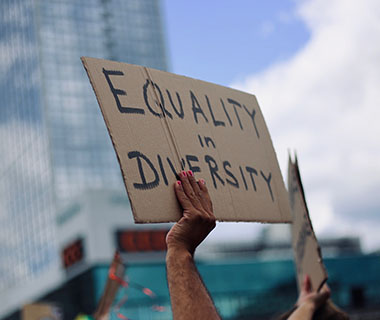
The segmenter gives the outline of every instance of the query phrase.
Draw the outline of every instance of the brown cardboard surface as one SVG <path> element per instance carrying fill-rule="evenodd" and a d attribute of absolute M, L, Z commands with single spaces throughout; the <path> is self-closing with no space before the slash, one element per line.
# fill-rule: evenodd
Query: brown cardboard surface
<path fill-rule="evenodd" d="M 204 178 L 212 197 L 216 218 L 222 221 L 290 222 L 291 218 L 287 194 L 268 130 L 255 96 L 225 87 L 169 73 L 129 64 L 91 58 L 81 58 L 85 67 L 96 95 L 119 161 L 134 216 L 135 222 L 168 222 L 177 221 L 182 215 L 173 190 L 173 183 L 177 180 L 173 172 L 192 169 L 197 179 Z"/>
<path fill-rule="evenodd" d="M 22 313 L 22 319 L 25 320 L 35 320 L 48 319 L 61 320 L 62 318 L 61 313 L 56 306 L 51 305 L 49 304 L 41 303 L 37 303 L 35 304 L 28 304 L 23 306 Z"/>
<path fill-rule="evenodd" d="M 308 276 L 309 274 L 314 292 L 320 289 L 327 279 L 327 272 L 323 263 L 319 245 L 316 238 L 309 215 L 309 213 L 306 202 L 305 195 L 300 175 L 297 158 L 296 158 L 294 164 L 289 156 L 288 173 L 288 184 L 289 200 L 292 213 L 292 244 L 294 253 L 297 275 L 297 281 L 299 292 L 306 273 Z"/>

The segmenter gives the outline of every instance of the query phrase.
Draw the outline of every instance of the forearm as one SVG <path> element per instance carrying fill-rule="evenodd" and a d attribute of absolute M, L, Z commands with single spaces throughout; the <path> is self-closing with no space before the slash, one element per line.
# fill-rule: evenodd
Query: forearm
<path fill-rule="evenodd" d="M 311 305 L 313 304 L 305 303 L 297 308 L 290 316 L 288 319 L 289 320 L 311 320 L 315 311 L 315 306 Z"/>
<path fill-rule="evenodd" d="M 203 283 L 195 265 L 193 258 L 190 253 L 184 250 L 174 249 L 168 249 L 166 260 L 167 270 L 167 277 L 171 300 L 173 316 L 173 320 L 202 319 L 208 319 L 212 320 L 220 318 L 209 294 Z"/>

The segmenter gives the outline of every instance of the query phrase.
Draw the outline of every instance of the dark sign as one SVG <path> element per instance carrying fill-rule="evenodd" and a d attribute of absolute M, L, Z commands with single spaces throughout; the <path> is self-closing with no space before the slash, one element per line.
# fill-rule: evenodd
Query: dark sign
<path fill-rule="evenodd" d="M 116 235 L 117 237 L 117 246 L 120 252 L 143 252 L 162 251 L 166 251 L 166 241 L 165 241 L 168 230 L 125 230 L 121 231 L 117 231 Z"/>
<path fill-rule="evenodd" d="M 67 269 L 74 265 L 83 260 L 84 256 L 84 252 L 83 239 L 80 238 L 72 242 L 63 249 L 61 253 L 62 260 L 64 268 Z"/>

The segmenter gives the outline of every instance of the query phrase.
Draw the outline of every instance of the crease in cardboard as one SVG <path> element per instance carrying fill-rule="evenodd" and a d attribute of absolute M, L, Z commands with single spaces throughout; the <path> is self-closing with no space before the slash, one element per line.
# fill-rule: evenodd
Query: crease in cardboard
<path fill-rule="evenodd" d="M 170 124 L 166 114 L 165 115 L 164 107 L 161 103 L 161 100 L 160 100 L 156 89 L 154 85 L 153 79 L 149 71 L 146 67 L 142 67 L 143 71 L 144 71 L 146 76 L 152 85 L 152 90 L 154 94 L 154 97 L 160 107 L 160 109 L 162 113 L 162 117 L 160 117 L 161 126 L 163 123 L 164 125 L 164 132 L 172 153 L 173 156 L 173 152 L 172 149 L 174 149 L 175 154 L 177 161 L 177 173 L 179 173 L 178 167 L 179 168 L 183 169 L 182 166 L 182 157 L 172 128 Z"/>
<path fill-rule="evenodd" d="M 174 149 L 176 154 L 179 166 L 183 171 L 182 160 L 183 158 L 173 130 L 167 117 L 164 110 L 164 106 L 161 105 L 161 100 L 159 99 L 159 95 L 154 85 L 152 85 L 152 91 L 154 92 L 154 96 L 155 100 L 159 105 L 162 113 L 162 117 L 160 117 L 161 122 L 165 124 L 166 132 L 164 129 L 165 135 L 168 131 L 169 135 L 169 138 L 166 134 L 166 139 L 172 143 L 169 143 L 170 147 Z M 232 193 L 232 188 L 229 184 L 227 189 L 229 194 L 228 201 L 226 201 L 229 207 L 231 207 L 233 213 L 235 217 L 230 220 L 235 221 L 237 216 L 237 212 L 236 208 L 234 204 Z M 149 72 L 148 68 L 142 67 L 144 71 L 146 76 L 152 84 L 154 83 L 153 78 Z M 209 134 L 215 142 L 215 136 L 214 132 L 215 128 L 208 126 Z M 222 162 L 222 158 L 218 148 L 215 148 L 219 161 Z M 225 198 L 222 198 L 224 202 Z M 217 219 L 220 221 L 222 220 Z"/>
<path fill-rule="evenodd" d="M 234 221 L 236 221 L 237 216 L 238 216 L 235 204 L 234 203 L 233 197 L 232 194 L 232 187 L 229 185 L 227 185 L 227 188 L 229 196 L 229 201 L 226 201 L 228 205 L 228 207 L 233 207 L 231 208 L 234 214 Z M 209 126 L 209 129 L 214 140 L 214 141 L 216 140 L 215 137 L 216 136 L 215 132 L 216 128 L 214 127 Z M 223 162 L 223 158 L 221 157 L 220 152 L 218 148 L 215 149 L 218 156 L 219 162 L 221 163 Z M 224 178 L 226 175 L 226 173 L 224 173 Z M 225 199 L 223 198 L 222 198 L 223 200 Z"/>
<path fill-rule="evenodd" d="M 164 181 L 162 169 L 158 155 L 171 160 L 173 166 L 182 167 L 182 157 L 191 154 L 198 156 L 202 174 L 207 174 L 215 180 L 209 163 L 205 161 L 206 155 L 212 155 L 219 168 L 218 173 L 225 183 L 215 186 L 213 190 L 218 206 L 217 220 L 222 221 L 239 221 L 281 223 L 289 221 L 285 216 L 287 211 L 281 208 L 287 195 L 274 151 L 272 142 L 262 114 L 257 102 L 253 105 L 260 110 L 257 114 L 265 134 L 261 138 L 262 140 L 253 151 L 248 136 L 253 127 L 244 133 L 239 118 L 235 118 L 233 125 L 227 113 L 225 131 L 221 131 L 212 122 L 196 125 L 191 119 L 193 114 L 195 119 L 194 103 L 187 94 L 193 90 L 198 97 L 208 95 L 216 101 L 226 99 L 230 95 L 235 96 L 234 90 L 205 82 L 184 77 L 174 76 L 169 73 L 123 63 L 91 58 L 82 58 L 83 62 L 98 101 L 120 165 L 127 193 L 129 197 L 135 222 L 172 222 L 179 218 L 178 204 L 166 181 Z M 271 186 L 278 205 L 272 204 L 266 188 L 256 190 L 243 185 L 244 177 L 239 177 L 239 168 L 257 159 L 265 169 L 276 172 L 272 179 Z M 161 93 L 178 87 L 184 99 L 185 120 L 182 118 L 170 119 L 164 110 L 169 107 L 161 104 Z M 228 137 L 228 143 L 223 143 L 221 148 L 215 148 L 212 154 L 203 149 L 198 155 L 195 142 L 186 147 L 181 146 L 184 136 L 195 139 L 198 133 L 203 136 L 210 135 L 216 142 L 223 137 Z M 147 180 L 142 180 L 141 162 L 143 158 L 129 158 L 130 151 L 136 151 L 146 155 L 153 161 L 159 178 L 155 188 L 147 190 L 135 187 L 144 183 L 155 179 L 147 164 L 143 162 L 145 174 L 151 175 Z M 142 89 L 147 79 L 153 84 L 146 88 L 149 99 L 160 104 L 160 112 L 162 116 L 158 118 L 152 111 L 144 98 Z M 233 166 L 231 170 L 239 181 L 240 188 L 234 189 L 226 182 L 230 175 L 223 166 L 223 160 L 230 160 Z M 121 113 L 120 100 L 124 109 L 135 106 L 145 111 L 145 115 Z M 105 78 L 102 69 L 121 70 L 119 75 L 112 78 L 113 86 Z M 239 91 L 235 97 L 242 102 L 252 101 L 252 96 Z M 172 181 L 170 162 L 164 164 L 168 180 Z M 234 144 L 234 156 L 228 159 L 229 143 Z M 181 121 L 192 121 L 186 127 L 192 131 L 182 131 Z M 133 140 L 126 137 L 126 128 L 133 133 Z M 202 109 L 210 116 L 205 101 Z M 230 115 L 234 115 L 231 108 Z M 159 109 L 152 104 L 155 110 Z M 180 151 L 186 151 L 185 155 Z"/>

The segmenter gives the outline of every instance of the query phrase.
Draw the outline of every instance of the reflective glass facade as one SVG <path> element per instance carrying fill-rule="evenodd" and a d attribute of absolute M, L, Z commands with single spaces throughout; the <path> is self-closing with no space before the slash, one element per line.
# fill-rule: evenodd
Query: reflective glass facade
<path fill-rule="evenodd" d="M 123 188 L 119 166 L 93 92 L 80 60 L 81 55 L 128 62 L 165 70 L 167 66 L 159 0 L 0 0 L 0 6 L 0 223 L 0 291 L 20 283 L 37 275 L 58 262 L 56 245 L 55 214 L 57 209 L 85 190 L 107 187 L 113 189 Z"/>
<path fill-rule="evenodd" d="M 57 201 L 61 204 L 85 189 L 106 186 L 112 188 L 121 188 L 122 184 L 120 170 L 98 105 L 86 74 L 79 58 L 83 56 L 97 57 L 149 66 L 159 69 L 166 69 L 164 46 L 159 10 L 159 2 L 155 0 L 87 0 L 83 1 L 71 0 L 41 0 L 36 2 L 36 11 L 38 22 L 42 66 L 44 100 L 47 106 L 48 128 L 51 139 L 52 158 Z"/>

